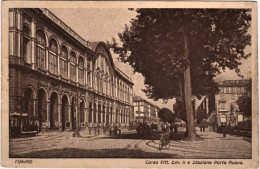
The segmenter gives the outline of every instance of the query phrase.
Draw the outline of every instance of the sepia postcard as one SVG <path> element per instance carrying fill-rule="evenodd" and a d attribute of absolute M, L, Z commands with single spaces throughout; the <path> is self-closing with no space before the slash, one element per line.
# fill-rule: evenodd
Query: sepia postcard
<path fill-rule="evenodd" d="M 259 158 L 258 100 L 257 17 L 257 2 L 216 2 L 124 1 L 87 1 L 3 1 L 2 6 L 2 68 L 1 141 L 2 166 L 9 168 L 212 168 L 258 168 Z"/>

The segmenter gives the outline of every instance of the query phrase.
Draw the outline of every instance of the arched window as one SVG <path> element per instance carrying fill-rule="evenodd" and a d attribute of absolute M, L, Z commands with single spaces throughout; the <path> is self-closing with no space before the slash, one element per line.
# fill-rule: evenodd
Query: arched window
<path fill-rule="evenodd" d="M 58 75 L 58 65 L 57 67 L 58 61 L 58 56 L 57 58 L 58 51 L 58 47 L 57 42 L 53 39 L 50 40 L 50 45 L 49 60 L 49 69 L 50 73 L 57 75 Z"/>
<path fill-rule="evenodd" d="M 105 114 L 106 114 L 105 109 L 106 111 L 105 105 L 103 105 L 102 114 L 103 112 L 102 121 L 103 122 L 105 122 L 106 117 Z"/>
<path fill-rule="evenodd" d="M 84 108 L 85 110 L 84 101 L 82 98 L 80 101 L 80 122 L 83 123 L 85 122 L 85 113 Z"/>
<path fill-rule="evenodd" d="M 67 62 L 68 56 L 68 52 L 66 47 L 64 46 L 62 46 L 61 49 L 60 65 L 60 71 L 61 75 L 63 78 L 67 78 L 68 76 L 68 60 Z"/>
<path fill-rule="evenodd" d="M 118 111 L 119 111 L 117 108 L 116 113 L 116 121 L 115 119 L 116 123 L 118 123 L 118 113 L 119 115 Z"/>
<path fill-rule="evenodd" d="M 31 57 L 30 38 L 31 33 L 30 32 L 29 28 L 26 26 L 24 26 L 23 29 L 23 42 L 22 57 L 23 57 L 25 62 L 27 63 L 31 63 L 32 61 Z"/>
<path fill-rule="evenodd" d="M 87 82 L 88 86 L 91 86 L 91 76 L 90 78 L 91 75 L 91 71 L 90 73 L 91 70 L 90 65 L 90 61 L 88 58 L 87 69 Z"/>
<path fill-rule="evenodd" d="M 101 112 L 102 114 L 101 109 L 101 105 L 99 103 L 98 108 L 98 123 L 102 122 L 101 121 Z"/>
<path fill-rule="evenodd" d="M 84 59 L 81 57 L 79 57 L 79 62 L 78 75 L 78 79 L 80 84 L 84 85 Z"/>
<path fill-rule="evenodd" d="M 128 86 L 127 92 L 128 100 L 128 104 L 130 101 L 130 95 L 129 88 Z"/>
<path fill-rule="evenodd" d="M 109 123 L 109 113 L 110 115 L 109 110 L 109 106 L 107 106 L 106 119 L 106 123 Z"/>
<path fill-rule="evenodd" d="M 100 87 L 99 86 L 100 84 L 99 80 L 100 81 L 99 75 L 99 71 L 97 71 L 96 78 L 96 87 L 98 92 L 100 92 Z"/>
<path fill-rule="evenodd" d="M 70 76 L 72 81 L 76 82 L 76 66 L 77 62 L 76 59 L 76 54 L 73 52 L 71 52 L 70 57 L 70 62 L 71 60 L 70 65 L 71 63 L 70 70 Z"/>
<path fill-rule="evenodd" d="M 42 70 L 46 70 L 46 59 L 45 50 L 46 44 L 45 35 L 43 31 L 42 30 L 38 30 L 36 33 L 37 45 L 37 50 L 36 48 L 37 54 L 37 62 L 38 68 Z"/>
<path fill-rule="evenodd" d="M 119 100 L 120 96 L 119 98 L 120 94 L 120 90 L 119 81 L 117 81 L 117 97 Z"/>
<path fill-rule="evenodd" d="M 97 110 L 96 103 L 94 103 L 94 107 L 93 118 L 93 122 L 97 122 L 96 118 L 96 114 Z"/>

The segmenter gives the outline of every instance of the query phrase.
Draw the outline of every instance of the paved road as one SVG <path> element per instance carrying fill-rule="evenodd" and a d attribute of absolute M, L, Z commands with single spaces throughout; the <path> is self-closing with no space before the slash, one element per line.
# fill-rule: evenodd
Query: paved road
<path fill-rule="evenodd" d="M 34 137 L 16 138 L 10 140 L 10 157 L 52 157 L 61 158 L 68 157 L 72 158 L 91 157 L 109 158 L 113 157 L 134 158 L 251 158 L 252 151 L 251 150 L 251 142 L 247 141 L 242 137 L 238 137 L 229 135 L 223 139 L 221 134 L 210 132 L 201 132 L 197 131 L 197 133 L 203 140 L 191 142 L 179 140 L 171 140 L 169 150 L 164 149 L 161 151 L 158 150 L 158 141 L 159 137 L 157 133 L 148 137 L 138 137 L 135 131 L 125 134 L 120 138 L 104 136 L 90 136 L 81 132 L 81 137 L 72 137 L 72 132 L 53 132 L 41 134 Z M 184 132 L 180 129 L 180 133 Z"/>

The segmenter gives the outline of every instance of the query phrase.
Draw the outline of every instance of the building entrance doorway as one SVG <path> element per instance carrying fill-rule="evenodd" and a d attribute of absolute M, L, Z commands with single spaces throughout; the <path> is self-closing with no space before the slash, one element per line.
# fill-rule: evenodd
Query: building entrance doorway
<path fill-rule="evenodd" d="M 76 113 L 75 106 L 76 102 L 75 104 L 75 99 L 73 96 L 71 104 L 71 118 L 72 130 L 76 129 Z"/>
<path fill-rule="evenodd" d="M 38 113 L 39 129 L 39 133 L 41 130 L 42 126 L 42 122 L 45 122 L 47 119 L 47 109 L 46 94 L 44 90 L 42 89 L 41 88 L 38 92 Z"/>
<path fill-rule="evenodd" d="M 68 99 L 66 95 L 65 94 L 62 98 L 62 102 L 61 117 L 61 130 L 64 131 L 66 127 L 69 127 L 69 121 L 68 118 L 69 120 L 68 113 Z M 67 123 L 68 123 L 68 124 L 64 124 Z"/>
<path fill-rule="evenodd" d="M 58 123 L 57 125 L 58 117 L 58 97 L 56 93 L 52 93 L 51 95 L 50 102 L 50 127 L 51 129 L 56 128 L 58 128 Z"/>
<path fill-rule="evenodd" d="M 27 88 L 24 95 L 24 102 L 23 113 L 24 113 L 28 116 L 32 116 L 34 115 L 33 112 L 34 109 L 33 92 L 31 88 Z"/>
<path fill-rule="evenodd" d="M 80 102 L 80 119 L 81 127 L 85 127 L 84 123 L 85 121 L 85 111 L 84 113 L 85 105 L 84 107 L 85 104 L 83 99 L 81 99 Z"/>

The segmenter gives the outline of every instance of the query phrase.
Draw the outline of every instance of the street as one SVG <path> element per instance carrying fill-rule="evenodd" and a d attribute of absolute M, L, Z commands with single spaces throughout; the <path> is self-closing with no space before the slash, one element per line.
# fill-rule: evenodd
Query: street
<path fill-rule="evenodd" d="M 102 136 L 93 136 L 81 133 L 81 137 L 72 137 L 72 132 L 50 132 L 37 135 L 33 137 L 15 138 L 10 139 L 10 157 L 51 158 L 171 158 L 176 159 L 191 158 L 212 159 L 216 158 L 221 159 L 230 158 L 234 159 L 245 158 L 251 158 L 252 150 L 252 143 L 239 136 L 226 135 L 228 136 L 224 139 L 221 134 L 213 132 L 201 132 L 197 129 L 197 133 L 202 139 L 199 141 L 190 142 L 188 141 L 184 141 L 179 138 L 171 139 L 170 143 L 170 147 L 168 150 L 164 149 L 160 151 L 158 150 L 159 136 L 157 132 L 147 137 L 141 137 L 137 135 L 136 131 L 133 130 L 122 134 L 121 138 L 101 135 Z M 178 135 L 176 136 L 181 136 L 184 132 L 185 128 L 179 128 Z"/>

